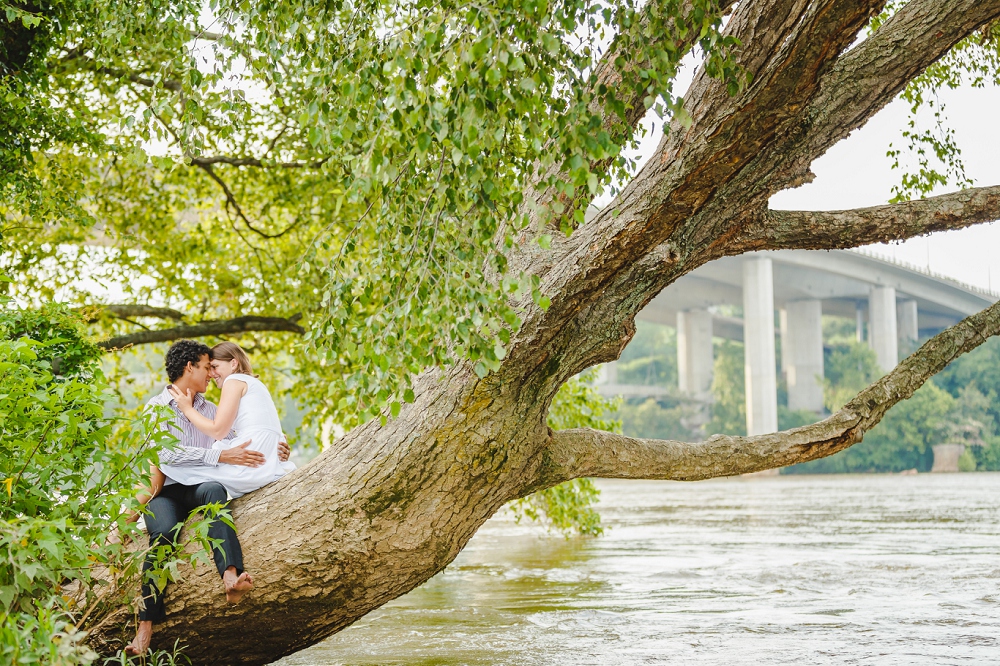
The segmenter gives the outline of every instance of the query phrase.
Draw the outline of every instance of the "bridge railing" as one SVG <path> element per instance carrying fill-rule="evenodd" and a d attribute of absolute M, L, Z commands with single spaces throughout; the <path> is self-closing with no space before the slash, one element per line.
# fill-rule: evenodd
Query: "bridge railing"
<path fill-rule="evenodd" d="M 896 266 L 931 277 L 948 282 L 967 290 L 995 299 L 1000 299 L 1000 293 L 985 289 L 981 287 L 957 280 L 955 278 L 932 271 L 927 267 L 914 264 L 891 257 L 871 250 L 859 248 L 854 248 L 849 251 Z"/>

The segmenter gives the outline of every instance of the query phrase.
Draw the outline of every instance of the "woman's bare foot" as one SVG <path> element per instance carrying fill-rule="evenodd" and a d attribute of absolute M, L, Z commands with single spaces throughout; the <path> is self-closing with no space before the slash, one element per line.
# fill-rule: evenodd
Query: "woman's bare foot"
<path fill-rule="evenodd" d="M 253 581 L 251 576 L 245 571 L 237 576 L 234 567 L 229 567 L 226 571 L 223 578 L 226 590 L 226 598 L 229 603 L 234 604 L 239 602 L 246 592 L 253 588 Z"/>
<path fill-rule="evenodd" d="M 138 625 L 136 636 L 130 644 L 125 647 L 125 654 L 129 656 L 139 656 L 145 654 L 149 649 L 152 633 L 152 621 L 140 621 Z"/>

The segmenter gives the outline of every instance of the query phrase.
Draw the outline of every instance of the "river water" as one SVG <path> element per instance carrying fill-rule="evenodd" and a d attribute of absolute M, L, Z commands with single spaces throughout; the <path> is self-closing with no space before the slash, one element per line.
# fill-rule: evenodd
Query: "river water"
<path fill-rule="evenodd" d="M 381 608 L 321 644 L 276 662 L 279 666 L 359 664 L 623 665 L 628 664 L 1000 664 L 1000 473 L 901 476 L 875 475 L 791 476 L 697 482 L 597 481 L 602 493 L 599 507 L 607 531 L 603 537 L 565 539 L 501 515 L 488 522 L 446 570 L 409 594 Z"/>

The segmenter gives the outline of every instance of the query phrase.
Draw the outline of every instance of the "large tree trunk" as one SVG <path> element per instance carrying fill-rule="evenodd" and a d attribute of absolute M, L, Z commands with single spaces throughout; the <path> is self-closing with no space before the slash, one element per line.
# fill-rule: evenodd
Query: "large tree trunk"
<path fill-rule="evenodd" d="M 552 433 L 546 426 L 547 409 L 560 384 L 588 366 L 615 358 L 634 333 L 634 315 L 665 286 L 711 259 L 757 249 L 847 247 L 1000 218 L 1000 192 L 989 188 L 924 201 L 835 214 L 770 212 L 765 204 L 772 193 L 808 180 L 810 162 L 893 99 L 906 83 L 965 36 L 1000 15 L 1000 0 L 914 0 L 873 36 L 845 52 L 882 3 L 871 0 L 762 0 L 739 3 L 727 27 L 744 45 L 740 59 L 754 82 L 731 98 L 720 83 L 699 73 L 687 97 L 693 124 L 671 127 L 653 158 L 615 202 L 593 220 L 545 252 L 526 236 L 510 258 L 513 269 L 537 273 L 553 304 L 546 312 L 526 304 L 524 323 L 499 371 L 480 380 L 464 362 L 444 371 L 427 371 L 417 380 L 417 400 L 384 426 L 373 421 L 352 431 L 306 467 L 234 503 L 233 511 L 256 588 L 238 607 L 226 607 L 215 570 L 204 566 L 170 588 L 168 622 L 157 627 L 153 645 L 167 648 L 179 637 L 196 663 L 264 663 L 313 644 L 427 580 L 453 560 L 477 529 L 507 501 L 578 475 L 692 479 L 754 471 L 826 456 L 859 441 L 893 403 L 906 397 L 945 364 L 1000 330 L 998 305 L 944 333 L 830 419 L 814 426 L 755 438 L 714 438 L 702 444 L 634 440 L 591 431 Z M 129 637 L 124 614 L 102 624 L 91 642 L 107 653 Z"/>

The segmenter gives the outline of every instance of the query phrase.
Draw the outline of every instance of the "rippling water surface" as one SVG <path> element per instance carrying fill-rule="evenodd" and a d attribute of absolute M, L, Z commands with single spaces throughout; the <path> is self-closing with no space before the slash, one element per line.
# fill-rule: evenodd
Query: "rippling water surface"
<path fill-rule="evenodd" d="M 606 535 L 595 539 L 564 539 L 499 516 L 486 524 L 449 568 L 411 593 L 379 609 L 323 643 L 282 660 L 277 665 L 408 664 L 612 665 L 617 664 L 1000 664 L 1000 473 L 904 476 L 794 476 L 687 483 L 599 480 Z"/>

